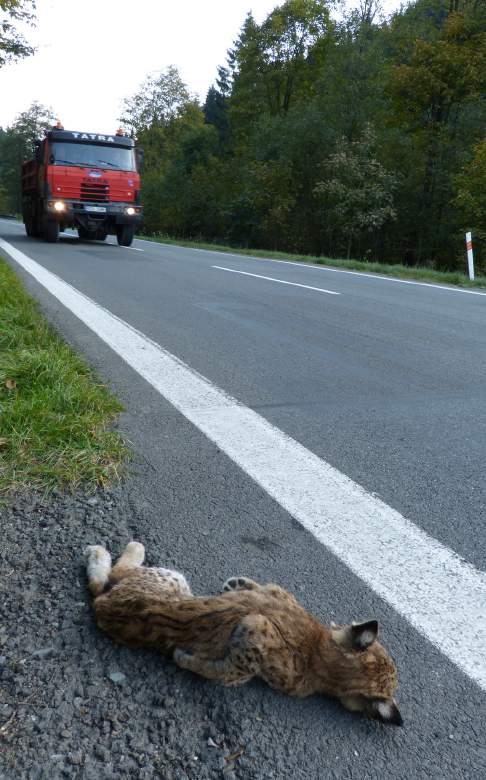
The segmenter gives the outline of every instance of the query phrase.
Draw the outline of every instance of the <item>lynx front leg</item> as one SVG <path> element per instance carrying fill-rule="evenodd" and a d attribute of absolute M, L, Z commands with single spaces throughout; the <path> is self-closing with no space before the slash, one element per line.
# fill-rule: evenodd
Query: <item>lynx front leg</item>
<path fill-rule="evenodd" d="M 180 649 L 176 649 L 173 654 L 173 659 L 179 667 L 197 674 L 207 679 L 218 681 L 228 686 L 234 686 L 241 685 L 249 681 L 253 677 L 255 673 L 241 667 L 237 669 L 230 654 L 222 659 L 214 660 L 203 658 Z"/>

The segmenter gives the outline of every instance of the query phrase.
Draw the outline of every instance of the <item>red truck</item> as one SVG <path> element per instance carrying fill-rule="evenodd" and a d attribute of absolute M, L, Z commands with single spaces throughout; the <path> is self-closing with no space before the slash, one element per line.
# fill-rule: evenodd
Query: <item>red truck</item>
<path fill-rule="evenodd" d="M 143 153 L 136 148 L 134 140 L 119 130 L 112 135 L 67 131 L 59 124 L 48 131 L 44 139 L 35 142 L 35 157 L 22 164 L 23 221 L 28 236 L 42 237 L 49 242 L 57 241 L 60 231 L 69 227 L 76 228 L 80 239 L 89 240 L 105 240 L 108 234 L 116 235 L 119 246 L 131 246 L 136 229 L 142 221 L 139 171 Z"/>

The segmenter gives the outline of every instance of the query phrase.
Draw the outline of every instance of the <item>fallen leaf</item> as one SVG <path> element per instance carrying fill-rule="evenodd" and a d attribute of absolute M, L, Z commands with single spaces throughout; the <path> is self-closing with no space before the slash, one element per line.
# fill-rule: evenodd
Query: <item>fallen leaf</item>
<path fill-rule="evenodd" d="M 245 750 L 241 749 L 240 750 L 232 754 L 225 757 L 225 762 L 229 763 L 237 759 L 243 755 L 244 751 Z"/>
<path fill-rule="evenodd" d="M 13 379 L 7 379 L 5 383 L 5 387 L 6 385 L 7 389 L 12 390 L 16 388 L 17 386 L 17 384 L 15 380 Z"/>

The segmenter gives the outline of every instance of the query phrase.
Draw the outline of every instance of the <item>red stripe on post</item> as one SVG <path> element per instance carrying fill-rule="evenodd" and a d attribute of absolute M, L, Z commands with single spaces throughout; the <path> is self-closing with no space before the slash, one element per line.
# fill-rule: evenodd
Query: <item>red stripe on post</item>
<path fill-rule="evenodd" d="M 472 250 L 472 241 L 468 241 L 466 244 L 467 251 L 468 250 Z"/>

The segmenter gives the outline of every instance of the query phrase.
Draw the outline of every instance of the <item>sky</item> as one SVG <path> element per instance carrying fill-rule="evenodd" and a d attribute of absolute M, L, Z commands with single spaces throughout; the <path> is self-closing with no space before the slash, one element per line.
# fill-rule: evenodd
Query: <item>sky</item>
<path fill-rule="evenodd" d="M 139 85 L 148 74 L 154 74 L 174 64 L 191 92 L 203 100 L 217 73 L 217 65 L 225 64 L 227 51 L 237 38 L 246 14 L 251 9 L 258 24 L 279 4 L 279 0 L 37 0 L 37 27 L 28 31 L 28 39 L 37 49 L 36 55 L 0 69 L 0 126 L 6 127 L 35 100 L 50 107 L 66 128 L 101 133 L 115 132 L 123 99 L 135 93 Z M 398 6 L 398 1 L 386 0 L 387 11 Z"/>

